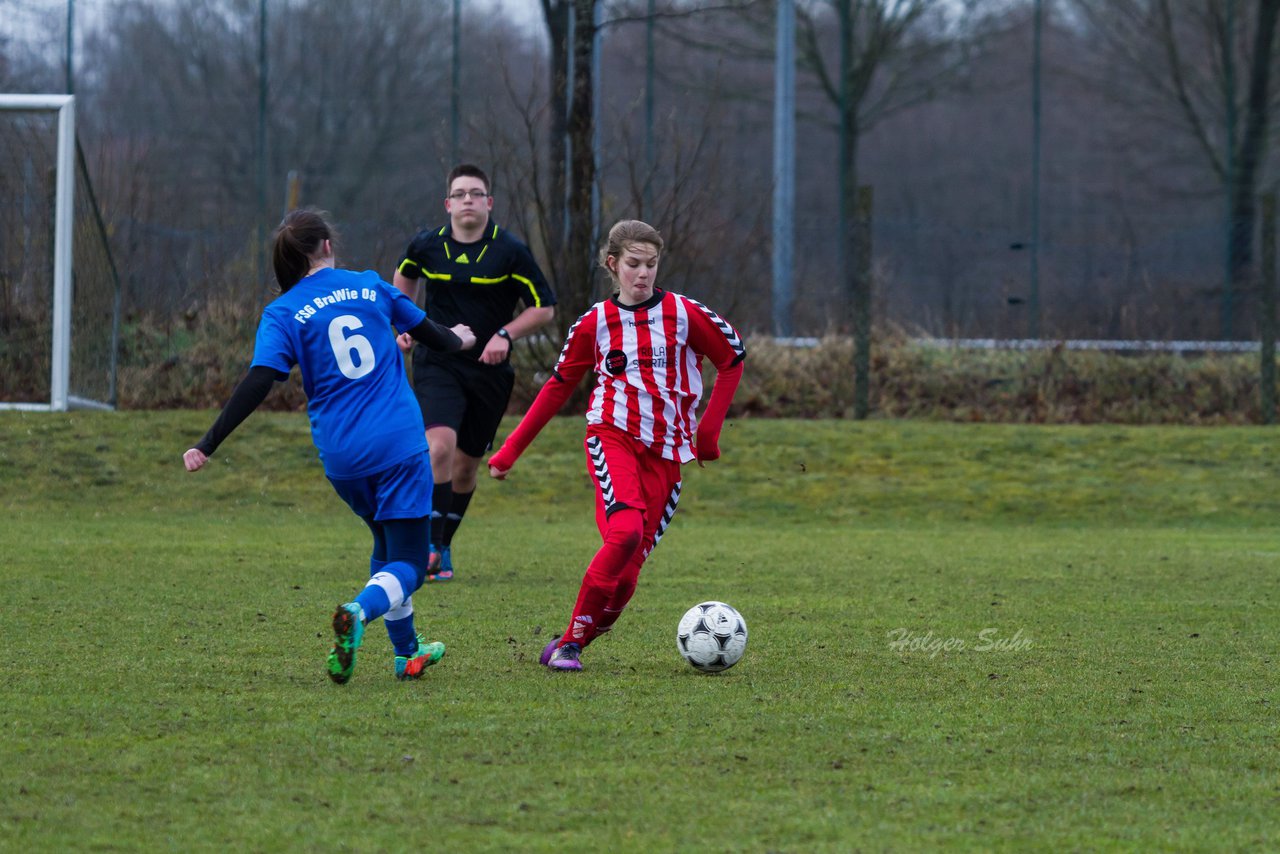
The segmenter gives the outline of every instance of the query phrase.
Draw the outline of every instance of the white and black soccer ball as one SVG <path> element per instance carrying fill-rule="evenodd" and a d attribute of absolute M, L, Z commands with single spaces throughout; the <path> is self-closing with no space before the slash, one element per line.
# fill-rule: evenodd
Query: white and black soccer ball
<path fill-rule="evenodd" d="M 743 656 L 747 643 L 748 633 L 745 621 L 739 612 L 727 604 L 717 601 L 706 601 L 691 608 L 682 616 L 677 629 L 677 648 L 684 659 L 697 670 L 709 673 L 722 671 L 736 664 Z"/>

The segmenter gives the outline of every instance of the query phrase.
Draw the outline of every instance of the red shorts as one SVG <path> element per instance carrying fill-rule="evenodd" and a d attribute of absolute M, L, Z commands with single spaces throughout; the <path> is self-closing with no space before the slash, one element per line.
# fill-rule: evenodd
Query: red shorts
<path fill-rule="evenodd" d="M 624 507 L 641 511 L 644 521 L 644 555 L 648 553 L 659 540 L 674 515 L 681 491 L 681 467 L 678 462 L 661 457 L 627 434 L 607 425 L 587 425 L 585 444 L 588 474 L 595 486 L 597 523 L 603 537 L 609 515 Z"/>

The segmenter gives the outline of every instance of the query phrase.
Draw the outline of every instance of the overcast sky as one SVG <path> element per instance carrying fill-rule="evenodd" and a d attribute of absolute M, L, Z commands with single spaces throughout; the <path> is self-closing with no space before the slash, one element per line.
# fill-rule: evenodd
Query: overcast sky
<path fill-rule="evenodd" d="M 541 0 L 482 0 L 480 1 L 501 10 L 503 14 L 507 15 L 514 21 L 532 26 L 540 26 L 542 22 Z"/>

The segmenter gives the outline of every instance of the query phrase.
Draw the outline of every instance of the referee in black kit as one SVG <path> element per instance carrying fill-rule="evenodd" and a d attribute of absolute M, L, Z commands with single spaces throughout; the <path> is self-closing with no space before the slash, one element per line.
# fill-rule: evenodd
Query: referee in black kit
<path fill-rule="evenodd" d="M 423 306 L 432 321 L 447 326 L 464 322 L 477 336 L 474 348 L 447 355 L 416 346 L 413 355 L 413 386 L 424 420 L 434 482 L 429 581 L 452 580 L 454 570 L 449 546 L 476 489 L 477 471 L 496 434 L 513 390 L 514 372 L 509 360 L 514 341 L 549 322 L 554 316 L 555 295 L 526 245 L 489 220 L 493 203 L 488 176 L 476 165 L 460 164 L 449 173 L 445 206 L 450 222 L 441 228 L 420 231 L 411 241 L 393 277 L 394 286 Z M 413 340 L 401 335 L 401 348 L 408 350 Z M 421 281 L 426 280 L 425 302 L 419 301 Z M 515 315 L 518 303 L 525 307 Z"/>

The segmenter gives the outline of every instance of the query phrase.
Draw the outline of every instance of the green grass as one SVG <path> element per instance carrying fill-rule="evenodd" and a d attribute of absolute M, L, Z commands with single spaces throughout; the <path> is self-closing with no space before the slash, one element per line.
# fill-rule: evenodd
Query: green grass
<path fill-rule="evenodd" d="M 460 580 L 415 595 L 419 624 L 450 653 L 418 683 L 396 683 L 384 630 L 371 625 L 352 683 L 338 688 L 324 677 L 328 614 L 356 591 L 367 569 L 367 533 L 323 481 L 302 415 L 256 413 L 202 472 L 188 476 L 179 455 L 209 424 L 211 412 L 144 413 L 0 414 L 0 576 L 6 596 L 0 719 L 0 846 L 17 850 L 156 850 L 711 851 L 1275 849 L 1280 840 L 1280 738 L 1277 734 L 1276 641 L 1280 620 L 1280 498 L 1274 433 L 1263 428 L 1069 427 L 740 420 L 725 431 L 722 462 L 687 469 L 685 499 L 616 632 L 589 649 L 583 674 L 553 674 L 535 665 L 543 643 L 562 628 L 596 540 L 578 418 L 557 419 L 504 483 L 484 482 L 455 548 Z M 744 612 L 752 635 L 743 663 L 719 676 L 701 676 L 678 660 L 673 635 L 681 612 L 707 597 L 726 600 Z"/>

